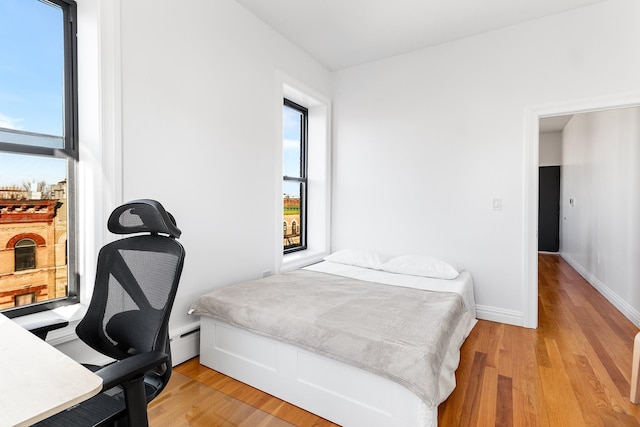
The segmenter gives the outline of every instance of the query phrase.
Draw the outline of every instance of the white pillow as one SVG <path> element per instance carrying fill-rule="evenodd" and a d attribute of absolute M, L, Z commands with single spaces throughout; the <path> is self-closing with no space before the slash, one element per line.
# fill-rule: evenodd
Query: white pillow
<path fill-rule="evenodd" d="M 444 279 L 453 279 L 457 277 L 461 269 L 453 265 L 433 256 L 412 255 L 406 255 L 394 258 L 383 264 L 379 269 L 382 270 L 395 273 Z"/>
<path fill-rule="evenodd" d="M 384 261 L 377 253 L 371 251 L 356 249 L 343 249 L 324 257 L 325 261 L 373 269 L 379 269 Z"/>

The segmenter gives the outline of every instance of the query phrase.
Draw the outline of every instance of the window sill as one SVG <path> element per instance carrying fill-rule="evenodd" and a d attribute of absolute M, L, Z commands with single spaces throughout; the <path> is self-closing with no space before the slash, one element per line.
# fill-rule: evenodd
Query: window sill
<path fill-rule="evenodd" d="M 282 272 L 287 271 L 293 270 L 299 268 L 321 261 L 328 253 L 323 251 L 319 251 L 310 249 L 306 249 L 308 250 L 299 251 L 283 255 L 283 260 L 280 271 Z"/>
<path fill-rule="evenodd" d="M 54 309 L 12 318 L 13 321 L 23 327 L 27 327 L 34 323 L 52 321 L 58 319 L 64 319 L 70 323 L 67 327 L 52 331 L 47 336 L 47 342 L 54 346 L 76 339 L 75 329 L 76 325 L 85 315 L 87 307 L 81 304 L 73 304 L 71 305 L 62 306 Z"/>

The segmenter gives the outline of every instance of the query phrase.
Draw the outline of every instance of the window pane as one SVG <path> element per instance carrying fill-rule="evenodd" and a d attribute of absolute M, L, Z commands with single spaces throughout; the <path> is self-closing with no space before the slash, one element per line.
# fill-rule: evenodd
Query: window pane
<path fill-rule="evenodd" d="M 285 182 L 283 183 L 284 191 L 283 199 L 284 213 L 284 239 L 283 244 L 285 249 L 301 246 L 301 231 L 300 227 L 301 221 L 301 196 L 300 198 L 302 184 L 298 182 Z"/>
<path fill-rule="evenodd" d="M 303 113 L 284 104 L 283 111 L 283 131 L 284 135 L 283 156 L 283 175 L 293 177 L 302 177 L 302 166 L 301 162 L 302 144 L 302 129 L 301 125 Z"/>
<path fill-rule="evenodd" d="M 14 248 L 15 256 L 15 271 L 25 270 L 30 269 L 34 269 L 36 266 L 36 261 L 35 254 L 36 246 L 34 241 L 30 239 L 24 239 L 17 242 Z"/>
<path fill-rule="evenodd" d="M 74 2 L 66 0 L 0 0 L 0 147 L 0 243 L 3 249 L 0 253 L 0 310 L 54 300 L 54 302 L 4 311 L 11 317 L 78 301 L 78 285 L 75 272 L 77 252 L 74 233 L 74 196 L 73 192 L 77 154 L 77 84 L 75 66 L 77 62 L 76 47 L 76 7 Z"/>
<path fill-rule="evenodd" d="M 283 108 L 283 179 L 284 233 L 284 253 L 306 249 L 306 232 L 305 228 L 306 220 L 306 167 L 307 157 L 306 153 L 307 129 L 307 109 L 285 98 Z"/>
<path fill-rule="evenodd" d="M 66 159 L 6 153 L 0 153 L 0 238 L 6 250 L 0 252 L 0 309 L 12 308 L 27 300 L 18 296 L 32 292 L 36 303 L 68 296 L 68 287 L 67 242 L 68 238 L 67 163 Z"/>
<path fill-rule="evenodd" d="M 44 157 L 33 155 L 6 153 L 0 152 L 0 188 L 4 189 L 17 187 L 22 191 L 30 190 L 34 182 L 36 183 L 36 191 L 42 191 L 42 188 L 51 186 L 67 179 L 67 160 L 62 158 Z M 12 199 L 17 198 L 27 198 L 26 192 L 22 192 L 19 197 L 7 197 Z M 0 194 L 0 199 L 7 198 L 4 190 Z M 50 194 L 46 193 L 41 196 L 47 196 Z"/>
<path fill-rule="evenodd" d="M 4 132 L 0 133 L 0 142 L 18 143 L 58 148 L 63 148 L 62 142 L 64 117 L 63 87 L 64 77 L 64 63 L 63 12 L 59 6 L 46 2 L 35 0 L 0 0 L 0 89 L 0 128 L 29 132 L 22 135 Z M 28 133 L 37 133 L 59 138 L 37 138 Z"/>

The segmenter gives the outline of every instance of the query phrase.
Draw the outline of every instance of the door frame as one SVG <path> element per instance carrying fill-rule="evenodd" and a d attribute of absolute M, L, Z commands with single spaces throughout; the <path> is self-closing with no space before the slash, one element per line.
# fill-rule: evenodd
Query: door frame
<path fill-rule="evenodd" d="M 525 107 L 524 135 L 525 139 L 524 156 L 524 187 L 523 210 L 524 219 L 523 238 L 523 288 L 522 297 L 523 317 L 522 321 L 524 327 L 537 328 L 538 322 L 538 222 L 538 198 L 539 184 L 538 179 L 539 157 L 539 119 L 544 118 L 640 106 L 640 93 L 632 93 L 585 99 L 553 104 Z"/>

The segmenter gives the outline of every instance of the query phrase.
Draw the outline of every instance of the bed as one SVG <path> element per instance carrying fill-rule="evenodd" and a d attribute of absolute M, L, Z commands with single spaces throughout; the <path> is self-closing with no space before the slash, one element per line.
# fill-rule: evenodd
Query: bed
<path fill-rule="evenodd" d="M 399 269 L 382 269 L 387 263 L 357 257 L 357 262 L 343 262 L 354 257 L 337 256 L 302 269 L 217 289 L 201 297 L 192 305 L 190 313 L 201 316 L 200 362 L 205 365 L 343 426 L 394 426 L 431 427 L 437 425 L 437 407 L 454 389 L 460 347 L 476 323 L 472 278 L 469 272 L 456 270 L 452 275 L 429 272 L 430 277 L 408 267 L 404 257 Z M 424 257 L 419 257 L 419 267 L 424 267 Z M 432 267 L 434 258 L 430 257 L 428 265 Z"/>

